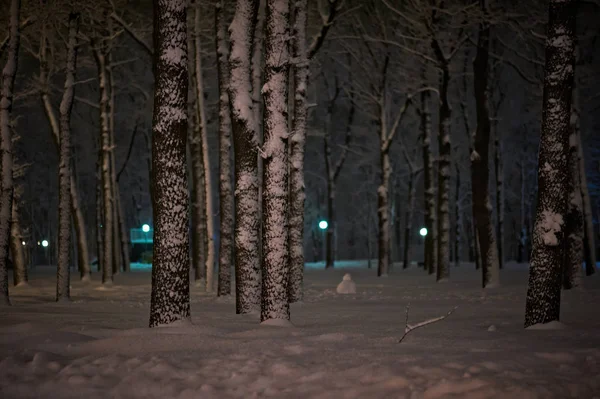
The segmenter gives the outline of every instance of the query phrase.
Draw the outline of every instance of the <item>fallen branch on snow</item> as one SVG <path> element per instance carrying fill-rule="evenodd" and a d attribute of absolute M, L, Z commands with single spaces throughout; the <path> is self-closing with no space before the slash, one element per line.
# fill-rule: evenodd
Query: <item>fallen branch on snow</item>
<path fill-rule="evenodd" d="M 406 308 L 406 320 L 405 324 L 406 324 L 403 336 L 399 339 L 398 343 L 401 343 L 408 334 L 412 331 L 416 329 L 442 320 L 446 318 L 452 314 L 456 310 L 458 306 L 456 306 L 453 308 L 446 314 L 442 316 L 426 320 L 413 325 L 408 324 L 408 318 L 409 314 L 410 302 Z"/>

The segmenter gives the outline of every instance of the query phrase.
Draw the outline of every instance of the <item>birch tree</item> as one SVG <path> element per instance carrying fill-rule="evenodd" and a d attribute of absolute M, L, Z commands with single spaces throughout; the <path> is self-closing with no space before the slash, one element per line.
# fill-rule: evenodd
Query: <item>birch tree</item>
<path fill-rule="evenodd" d="M 424 212 L 425 226 L 427 233 L 425 237 L 424 253 L 424 266 L 426 271 L 430 274 L 434 274 L 437 263 L 437 237 L 435 205 L 435 193 L 433 159 L 433 155 L 431 147 L 431 123 L 430 100 L 431 95 L 429 91 L 423 91 L 420 95 L 420 106 L 419 110 L 420 116 L 420 125 L 422 148 L 422 152 L 424 171 Z M 424 71 L 423 78 L 426 75 Z"/>
<path fill-rule="evenodd" d="M 13 282 L 15 287 L 28 286 L 28 273 L 24 250 L 23 239 L 20 222 L 19 207 L 20 195 L 23 188 L 16 186 L 13 193 L 11 216 L 10 239 L 10 251 L 12 256 L 13 266 Z M 17 178 L 13 173 L 13 179 Z"/>
<path fill-rule="evenodd" d="M 188 76 L 186 6 L 186 0 L 154 0 L 154 35 L 155 51 L 154 60 L 155 82 L 152 149 L 154 245 L 150 315 L 150 328 L 190 319 L 189 276 L 189 239 L 188 208 L 189 204 L 186 173 L 186 149 Z"/>
<path fill-rule="evenodd" d="M 474 80 L 474 93 L 476 102 L 477 124 L 474 140 L 474 151 L 471 156 L 472 184 L 473 193 L 472 202 L 481 255 L 482 283 L 483 288 L 492 288 L 499 285 L 499 270 L 498 255 L 491 215 L 492 208 L 489 193 L 489 154 L 491 125 L 489 112 L 488 85 L 490 26 L 485 19 L 480 22 L 476 56 L 473 62 Z M 487 16 L 487 6 L 485 0 L 480 0 L 480 7 L 483 14 Z"/>
<path fill-rule="evenodd" d="M 564 224 L 567 212 L 568 156 L 574 66 L 575 12 L 576 0 L 550 0 L 546 44 L 546 57 L 543 100 L 543 109 L 538 172 L 538 199 L 533 237 L 533 245 L 525 313 L 525 327 L 559 320 L 561 292 L 563 251 L 565 240 Z"/>
<path fill-rule="evenodd" d="M 9 38 L 6 62 L 2 71 L 2 76 L 0 98 L 0 223 L 0 301 L 1 305 L 10 305 L 8 286 L 8 269 L 7 265 L 10 231 L 10 222 L 12 209 L 13 180 L 12 182 L 13 167 L 11 123 L 10 118 L 13 105 L 14 84 L 17 71 L 20 33 L 19 29 L 21 0 L 11 0 L 10 7 Z"/>
<path fill-rule="evenodd" d="M 289 13 L 289 0 L 267 0 L 265 27 L 265 83 L 262 89 L 264 100 L 264 142 L 262 151 L 263 163 L 263 265 L 261 307 L 261 322 L 279 319 L 290 320 L 288 286 L 289 279 L 288 214 L 289 206 L 288 187 L 288 144 L 289 134 L 287 117 L 288 85 L 288 71 L 290 60 L 290 54 L 288 48 L 288 38 L 290 34 Z"/>
<path fill-rule="evenodd" d="M 233 235 L 234 231 L 233 208 L 233 194 L 231 178 L 231 112 L 228 92 L 229 72 L 228 60 L 229 52 L 226 34 L 226 24 L 224 12 L 224 0 L 220 0 L 216 2 L 215 15 L 216 39 L 219 94 L 219 171 L 220 178 L 219 185 L 220 211 L 220 238 L 218 284 L 218 296 L 231 295 L 231 269 L 233 261 Z"/>
<path fill-rule="evenodd" d="M 232 114 L 232 127 L 235 162 L 235 234 L 236 314 L 256 312 L 260 304 L 261 286 L 258 251 L 259 212 L 258 205 L 257 134 L 256 116 L 252 96 L 252 70 L 251 65 L 252 45 L 254 37 L 254 25 L 258 9 L 258 0 L 237 0 L 234 17 L 229 29 L 231 46 L 231 52 L 229 56 L 230 78 L 229 92 Z"/>
<path fill-rule="evenodd" d="M 59 162 L 59 201 L 58 254 L 56 300 L 63 301 L 70 299 L 70 261 L 71 239 L 71 221 L 70 217 L 71 203 L 70 188 L 71 178 L 70 174 L 71 170 L 71 112 L 73 104 L 77 59 L 77 34 L 79 22 L 79 14 L 71 12 L 68 18 L 68 26 L 66 72 L 63 95 L 60 105 Z"/>

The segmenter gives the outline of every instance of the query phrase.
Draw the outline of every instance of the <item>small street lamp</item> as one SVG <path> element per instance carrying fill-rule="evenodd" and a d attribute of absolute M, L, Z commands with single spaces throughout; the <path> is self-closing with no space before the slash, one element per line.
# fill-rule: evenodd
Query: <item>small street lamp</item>
<path fill-rule="evenodd" d="M 49 243 L 47 240 L 43 240 L 41 243 L 41 244 L 44 248 L 48 247 Z"/>
<path fill-rule="evenodd" d="M 142 231 L 146 233 L 148 233 L 150 230 L 150 226 L 148 224 L 144 224 L 142 227 Z"/>
<path fill-rule="evenodd" d="M 321 220 L 318 225 L 321 230 L 326 230 L 328 227 L 328 222 L 325 220 Z"/>
<path fill-rule="evenodd" d="M 425 237 L 428 233 L 428 232 L 427 228 L 424 227 L 420 229 L 419 234 L 423 237 Z"/>

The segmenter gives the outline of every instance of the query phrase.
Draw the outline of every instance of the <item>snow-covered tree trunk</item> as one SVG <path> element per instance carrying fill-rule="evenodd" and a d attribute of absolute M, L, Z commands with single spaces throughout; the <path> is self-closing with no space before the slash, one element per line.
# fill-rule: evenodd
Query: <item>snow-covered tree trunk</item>
<path fill-rule="evenodd" d="M 232 131 L 234 140 L 235 170 L 235 260 L 236 282 L 236 314 L 255 312 L 260 305 L 261 285 L 259 264 L 258 239 L 259 226 L 257 152 L 257 130 L 252 93 L 251 58 L 254 35 L 254 26 L 257 14 L 258 0 L 237 0 L 233 21 L 229 28 L 231 47 L 229 59 L 230 71 L 230 82 L 229 91 L 232 113 Z"/>
<path fill-rule="evenodd" d="M 497 128 L 497 121 L 493 123 L 494 136 L 495 160 L 496 199 L 496 207 L 497 223 L 496 234 L 498 254 L 498 259 L 499 269 L 502 269 L 504 265 L 504 240 L 504 220 L 505 216 L 504 207 L 504 176 L 502 151 L 502 147 L 500 138 L 500 134 Z"/>
<path fill-rule="evenodd" d="M 575 14 L 576 0 L 550 0 L 546 44 L 546 53 L 542 123 L 538 167 L 538 199 L 533 237 L 533 244 L 525 313 L 525 327 L 559 320 L 562 276 L 562 266 L 566 240 L 564 228 L 568 202 L 568 167 L 570 120 L 574 69 Z"/>
<path fill-rule="evenodd" d="M 581 285 L 582 267 L 584 256 L 584 247 L 583 243 L 584 235 L 584 227 L 580 178 L 578 139 L 578 125 L 576 112 L 573 106 L 571 113 L 571 129 L 569 139 L 569 144 L 568 167 L 569 173 L 567 181 L 568 183 L 568 204 L 565 222 L 566 249 L 564 257 L 562 288 L 567 289 L 577 288 Z"/>
<path fill-rule="evenodd" d="M 456 175 L 455 198 L 455 227 L 454 250 L 454 259 L 455 267 L 460 266 L 461 234 L 462 218 L 460 206 L 460 184 L 461 186 L 460 171 L 457 163 L 456 165 Z"/>
<path fill-rule="evenodd" d="M 389 154 L 389 149 L 380 148 L 380 154 L 381 182 L 378 188 L 377 195 L 378 199 L 377 204 L 379 234 L 378 235 L 378 267 L 377 276 L 387 276 L 389 272 L 390 246 L 390 222 L 389 191 L 391 172 L 391 164 Z M 380 127 L 381 131 L 385 131 L 385 129 Z"/>
<path fill-rule="evenodd" d="M 216 252 L 215 247 L 214 204 L 212 178 L 209 155 L 208 138 L 208 131 L 206 111 L 204 100 L 204 89 L 202 65 L 201 42 L 201 37 L 200 33 L 201 27 L 201 3 L 198 1 L 195 6 L 194 27 L 195 83 L 196 101 L 198 117 L 198 122 L 200 125 L 201 139 L 202 157 L 204 172 L 204 179 L 206 223 L 207 224 L 206 233 L 208 244 L 206 259 L 206 291 L 211 293 L 214 289 L 215 281 L 214 277 Z"/>
<path fill-rule="evenodd" d="M 430 274 L 434 274 L 437 261 L 437 233 L 436 229 L 435 196 L 434 179 L 433 156 L 431 146 L 431 117 L 429 105 L 430 94 L 427 90 L 421 93 L 420 120 L 424 174 L 424 207 L 425 227 L 428 233 L 425 237 L 424 254 L 424 266 L 426 271 Z"/>
<path fill-rule="evenodd" d="M 15 79 L 17 71 L 20 33 L 19 28 L 20 8 L 21 4 L 20 0 L 11 0 L 10 6 L 9 33 L 9 38 L 6 62 L 2 72 L 0 99 L 0 224 L 0 305 L 10 305 L 8 286 L 8 269 L 7 265 L 9 245 L 10 227 L 10 222 L 12 211 L 13 182 L 12 178 L 13 170 L 12 139 L 10 119 L 13 103 L 13 92 Z"/>
<path fill-rule="evenodd" d="M 67 58 L 64 88 L 60 108 L 59 157 L 58 179 L 59 183 L 59 199 L 58 212 L 59 216 L 58 237 L 58 252 L 56 301 L 70 300 L 70 261 L 71 239 L 71 220 L 70 216 L 71 206 L 70 184 L 71 180 L 71 131 L 70 127 L 71 113 L 74 97 L 76 69 L 77 65 L 77 37 L 79 22 L 79 14 L 71 12 L 68 19 Z"/>
<path fill-rule="evenodd" d="M 231 268 L 233 264 L 233 250 L 234 228 L 233 212 L 234 212 L 231 165 L 231 112 L 228 92 L 229 72 L 228 62 L 229 50 L 226 34 L 227 30 L 224 12 L 224 0 L 218 0 L 216 4 L 215 17 L 217 60 L 219 95 L 219 172 L 220 176 L 219 185 L 220 211 L 220 244 L 219 253 L 218 296 L 231 295 Z"/>
<path fill-rule="evenodd" d="M 154 38 L 155 48 L 154 61 L 155 81 L 152 152 L 154 244 L 150 317 L 149 327 L 164 325 L 190 318 L 189 277 L 189 226 L 188 213 L 189 203 L 186 170 L 186 147 L 188 78 L 186 0 L 154 0 Z"/>
<path fill-rule="evenodd" d="M 113 214 L 113 202 L 111 184 L 111 154 L 112 150 L 110 136 L 109 97 L 109 86 L 106 64 L 106 55 L 104 44 L 98 44 L 103 47 L 94 49 L 94 54 L 98 71 L 100 116 L 100 143 L 102 196 L 103 212 L 103 221 L 102 225 L 103 239 L 103 246 L 102 283 L 111 285 L 113 281 L 113 225 L 114 221 Z"/>
<path fill-rule="evenodd" d="M 20 223 L 17 191 L 16 188 L 13 197 L 13 201 L 11 213 L 10 242 L 10 251 L 12 255 L 13 267 L 13 278 L 14 286 L 24 286 L 28 284 L 28 272 L 25 260 L 24 249 L 22 243 L 23 240 Z"/>
<path fill-rule="evenodd" d="M 473 212 L 476 222 L 476 230 L 478 234 L 478 243 L 481 255 L 482 287 L 496 287 L 499 283 L 499 269 L 498 256 L 491 216 L 492 207 L 489 192 L 489 153 L 491 128 L 489 107 L 487 91 L 488 82 L 489 44 L 490 28 L 487 22 L 481 22 L 479 28 L 479 35 L 476 55 L 473 62 L 474 80 L 474 89 L 477 117 L 477 125 L 474 140 L 474 151 L 471 157 L 472 185 L 472 198 Z M 485 2 L 479 2 L 486 13 Z"/>
<path fill-rule="evenodd" d="M 289 17 L 289 0 L 267 0 L 265 24 L 265 83 L 262 89 L 264 100 L 264 141 L 262 155 L 264 160 L 263 169 L 263 265 L 261 307 L 261 322 L 277 319 L 290 320 L 288 293 L 289 274 L 288 221 L 289 200 L 288 191 L 288 145 L 289 133 L 287 115 L 288 87 L 288 72 L 290 60 L 290 54 L 288 50 L 288 42 L 290 34 Z"/>
<path fill-rule="evenodd" d="M 451 110 L 448 97 L 448 91 L 450 79 L 448 62 L 441 62 L 442 68 L 442 74 L 440 88 L 440 96 L 438 136 L 438 148 L 439 152 L 438 171 L 437 229 L 437 258 L 436 281 L 442 281 L 448 279 L 449 275 L 450 257 L 449 258 L 450 240 L 449 205 L 449 189 L 451 158 L 450 128 L 451 118 Z"/>
<path fill-rule="evenodd" d="M 413 215 L 415 206 L 416 194 L 416 183 L 417 173 L 411 170 L 409 175 L 408 192 L 408 202 L 406 214 L 404 233 L 403 263 L 403 268 L 405 269 L 409 267 L 410 263 L 410 250 L 412 234 L 413 219 Z"/>
<path fill-rule="evenodd" d="M 290 151 L 290 194 L 289 231 L 290 270 L 289 289 L 290 303 L 303 300 L 304 245 L 304 210 L 305 198 L 304 165 L 304 154 L 306 143 L 306 136 L 307 114 L 306 97 L 309 74 L 309 62 L 306 41 L 307 10 L 308 4 L 307 0 L 293 0 L 292 5 L 293 18 L 292 47 L 292 55 L 295 61 L 293 68 L 294 92 L 294 107 L 293 124 L 291 128 Z"/>
<path fill-rule="evenodd" d="M 80 275 L 82 281 L 90 281 L 91 271 L 89 251 L 87 236 L 86 225 L 82 211 L 80 207 L 79 193 L 74 175 L 71 171 L 70 179 L 71 210 L 77 243 L 77 256 Z M 40 57 L 40 65 L 39 80 L 42 87 L 41 92 L 41 98 L 45 115 L 48 120 L 54 143 L 58 153 L 59 149 L 59 122 L 51 103 L 50 98 L 50 92 L 48 72 L 48 51 L 47 40 L 45 36 L 46 27 L 42 27 L 42 32 L 41 47 L 39 51 Z"/>

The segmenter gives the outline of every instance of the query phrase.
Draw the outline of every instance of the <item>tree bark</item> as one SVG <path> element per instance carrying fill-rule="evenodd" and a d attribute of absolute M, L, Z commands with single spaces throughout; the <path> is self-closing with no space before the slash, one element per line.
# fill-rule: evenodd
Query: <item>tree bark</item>
<path fill-rule="evenodd" d="M 98 156 L 96 164 L 96 249 L 98 265 L 97 266 L 97 271 L 100 271 L 104 270 L 104 243 L 103 232 L 104 220 L 103 209 L 102 174 L 102 150 L 101 137 L 99 137 L 98 144 L 99 145 Z"/>
<path fill-rule="evenodd" d="M 410 258 L 409 260 L 412 231 L 412 226 L 413 214 L 415 206 L 416 190 L 416 181 L 417 173 L 411 171 L 409 176 L 408 193 L 408 203 L 405 222 L 404 237 L 403 260 L 403 269 L 409 268 L 410 263 Z"/>
<path fill-rule="evenodd" d="M 12 138 L 10 122 L 10 117 L 13 104 L 14 84 L 17 71 L 20 34 L 19 29 L 21 0 L 11 0 L 10 7 L 9 34 L 8 50 L 6 62 L 2 72 L 0 99 L 0 197 L 0 304 L 10 305 L 8 286 L 8 270 L 7 263 L 9 246 L 10 224 L 12 209 L 13 181 L 12 177 L 13 169 Z"/>
<path fill-rule="evenodd" d="M 189 203 L 186 170 L 186 152 L 188 73 L 187 44 L 186 0 L 154 0 L 154 35 L 155 51 L 154 60 L 155 82 L 152 149 L 154 246 L 152 277 L 152 288 L 149 326 L 154 327 L 190 319 L 189 270 L 189 226 L 188 213 Z"/>
<path fill-rule="evenodd" d="M 70 122 L 74 96 L 77 61 L 77 37 L 79 22 L 79 14 L 71 12 L 68 19 L 68 35 L 66 69 L 64 89 L 60 107 L 59 158 L 58 178 L 59 182 L 59 201 L 58 252 L 56 301 L 70 301 L 70 261 L 71 239 L 71 220 L 70 216 L 71 206 L 71 139 Z"/>
<path fill-rule="evenodd" d="M 118 230 L 120 242 L 121 253 L 121 260 L 123 267 L 124 272 L 130 272 L 130 250 L 129 235 L 126 226 L 125 219 L 123 211 L 120 189 L 118 185 L 118 181 L 115 181 L 115 208 L 117 212 L 117 221 L 119 229 Z"/>
<path fill-rule="evenodd" d="M 454 259 L 455 267 L 460 266 L 461 234 L 462 219 L 460 209 L 460 186 L 461 182 L 460 177 L 460 171 L 458 165 L 459 164 L 455 164 L 456 174 L 455 199 L 455 229 L 454 252 Z"/>
<path fill-rule="evenodd" d="M 233 21 L 229 28 L 231 48 L 229 59 L 230 71 L 230 83 L 229 90 L 232 113 L 232 129 L 234 141 L 235 169 L 235 254 L 236 288 L 236 314 L 255 312 L 260 305 L 261 286 L 258 251 L 259 216 L 258 201 L 257 140 L 257 127 L 252 100 L 251 59 L 254 30 L 259 0 L 238 0 Z"/>
<path fill-rule="evenodd" d="M 208 142 L 208 132 L 206 112 L 204 101 L 204 86 L 202 72 L 201 41 L 200 39 L 201 19 L 200 2 L 197 2 L 195 6 L 194 30 L 195 64 L 195 79 L 196 101 L 198 116 L 198 122 L 200 126 L 201 138 L 202 157 L 204 172 L 205 207 L 207 228 L 206 233 L 208 244 L 206 260 L 206 292 L 213 292 L 215 284 L 214 274 L 215 268 L 215 239 L 214 216 L 214 200 L 212 194 L 213 190 L 212 177 L 210 166 Z"/>
<path fill-rule="evenodd" d="M 474 140 L 474 152 L 471 157 L 473 214 L 475 218 L 479 249 L 481 254 L 482 284 L 483 288 L 491 288 L 499 285 L 499 268 L 497 248 L 491 216 L 492 209 L 489 192 L 489 146 L 491 126 L 487 91 L 488 81 L 489 44 L 490 28 L 485 20 L 479 24 L 479 35 L 476 56 L 473 62 L 474 80 L 474 93 L 476 102 L 477 124 Z M 479 0 L 482 10 L 485 15 L 487 11 L 485 0 Z"/>
<path fill-rule="evenodd" d="M 16 190 L 13 196 L 13 201 L 11 213 L 10 250 L 12 255 L 13 267 L 13 281 L 15 287 L 28 285 L 28 272 L 25 260 L 23 241 L 20 224 L 18 201 Z"/>
<path fill-rule="evenodd" d="M 289 19 L 289 0 L 267 0 L 265 27 L 265 84 L 262 90 L 265 105 L 264 116 L 263 223 L 263 266 L 261 308 L 261 322 L 276 319 L 290 320 L 288 293 L 289 272 L 288 221 L 289 200 L 288 191 L 288 143 L 289 133 L 287 115 L 289 55 L 287 41 L 290 34 Z"/>
<path fill-rule="evenodd" d="M 297 0 L 292 2 L 293 12 L 292 57 L 297 61 L 293 67 L 294 95 L 294 114 L 292 120 L 290 147 L 290 187 L 289 238 L 290 264 L 289 298 L 291 303 L 303 300 L 304 245 L 304 211 L 305 203 L 304 156 L 306 141 L 307 109 L 306 102 L 306 94 L 309 76 L 309 66 L 308 51 L 306 43 L 307 10 L 308 0 Z"/>
<path fill-rule="evenodd" d="M 576 0 L 551 0 L 549 8 L 549 21 L 547 30 L 545 75 L 543 101 L 543 109 L 538 172 L 538 198 L 525 315 L 525 327 L 559 320 L 562 276 L 561 269 L 565 247 L 564 223 L 567 212 L 568 166 L 568 155 L 570 127 L 570 117 L 573 83 L 575 24 L 575 14 Z"/>
<path fill-rule="evenodd" d="M 505 216 L 504 207 L 504 185 L 502 147 L 500 138 L 500 134 L 497 128 L 497 122 L 494 122 L 493 128 L 494 132 L 495 162 L 496 197 L 496 204 L 497 224 L 496 233 L 498 256 L 498 261 L 499 269 L 503 269 L 505 256 L 504 253 L 505 242 L 504 235 L 504 220 Z"/>
<path fill-rule="evenodd" d="M 430 274 L 434 274 L 437 263 L 437 239 L 435 205 L 435 192 L 434 181 L 433 156 L 431 146 L 431 116 L 429 106 L 430 93 L 424 90 L 421 94 L 420 124 L 422 143 L 423 162 L 424 170 L 424 198 L 425 226 L 427 233 L 425 237 L 424 254 L 424 266 L 426 271 Z"/>
<path fill-rule="evenodd" d="M 234 236 L 233 201 L 233 193 L 231 177 L 231 112 L 228 92 L 229 72 L 228 65 L 229 49 L 226 34 L 226 22 L 224 12 L 224 0 L 219 0 L 216 4 L 215 17 L 217 60 L 219 95 L 219 167 L 220 179 L 219 183 L 220 211 L 220 240 L 219 257 L 218 296 L 231 295 L 231 268 L 233 264 L 233 240 Z"/>

